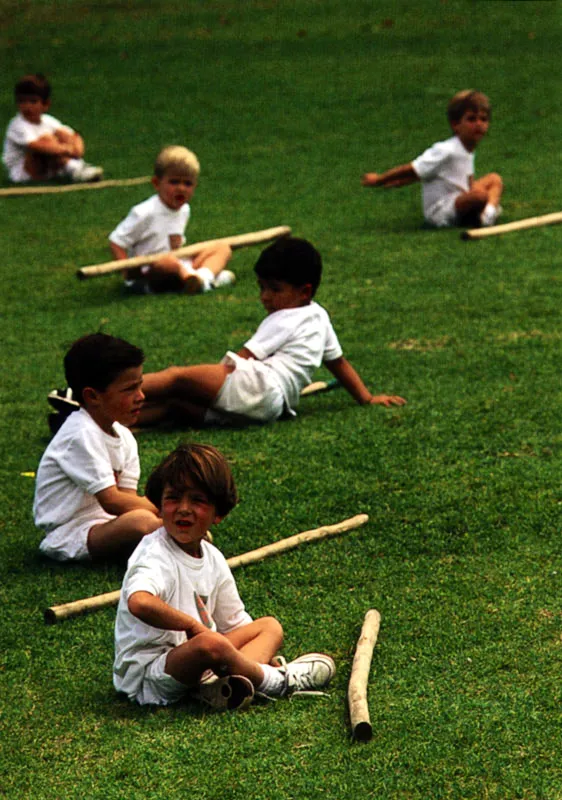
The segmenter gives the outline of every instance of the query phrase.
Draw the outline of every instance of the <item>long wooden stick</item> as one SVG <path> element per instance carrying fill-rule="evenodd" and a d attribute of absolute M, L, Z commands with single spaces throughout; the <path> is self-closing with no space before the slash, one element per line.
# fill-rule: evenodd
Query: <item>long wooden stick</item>
<path fill-rule="evenodd" d="M 71 192 L 84 190 L 101 189 L 116 187 L 131 186 L 146 183 L 151 180 L 151 176 L 142 176 L 142 177 L 123 179 L 113 179 L 94 182 L 78 183 L 67 184 L 51 186 L 21 186 L 4 188 L 0 188 L 0 195 L 5 197 L 14 196 L 36 195 Z"/>
<path fill-rule="evenodd" d="M 294 548 L 303 543 L 336 535 L 365 525 L 369 518 L 367 514 L 358 514 L 353 517 L 336 524 L 303 532 L 226 560 L 231 569 L 260 561 L 268 557 Z M 120 596 L 120 589 L 96 596 L 47 608 L 44 613 L 45 623 L 53 624 L 64 619 L 117 604 Z"/>
<path fill-rule="evenodd" d="M 535 217 L 525 218 L 514 222 L 487 227 L 468 230 L 461 234 L 461 238 L 467 240 L 478 239 L 510 232 L 554 224 L 562 222 L 562 212 L 557 212 L 549 214 Z"/>
<path fill-rule="evenodd" d="M 372 730 L 367 699 L 367 686 L 373 651 L 376 643 L 380 627 L 381 615 L 376 609 L 370 609 L 365 616 L 360 636 L 356 647 L 348 689 L 348 699 L 352 736 L 359 741 L 368 741 L 372 736 Z"/>
<path fill-rule="evenodd" d="M 194 256 L 207 247 L 220 243 L 228 244 L 232 249 L 259 244 L 291 234 L 291 229 L 287 226 L 278 226 L 272 228 L 200 242 L 171 251 L 177 258 L 186 258 Z M 144 265 L 152 264 L 159 260 L 166 252 L 147 254 L 79 268 L 76 275 L 81 279 L 118 272 Z"/>

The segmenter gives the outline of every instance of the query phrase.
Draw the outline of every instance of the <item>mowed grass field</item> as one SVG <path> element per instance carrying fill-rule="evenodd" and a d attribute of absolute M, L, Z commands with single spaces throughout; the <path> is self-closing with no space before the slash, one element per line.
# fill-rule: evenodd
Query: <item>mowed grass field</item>
<path fill-rule="evenodd" d="M 345 353 L 373 391 L 401 394 L 409 401 L 404 408 L 359 407 L 341 390 L 303 400 L 296 420 L 248 430 L 166 430 L 138 435 L 143 477 L 182 439 L 212 442 L 231 458 L 242 502 L 215 531 L 217 544 L 228 557 L 295 533 L 366 512 L 371 521 L 362 529 L 236 571 L 236 578 L 250 614 L 278 616 L 286 630 L 285 656 L 320 649 L 334 656 L 339 670 L 328 698 L 296 698 L 237 714 L 215 714 L 193 703 L 153 711 L 126 703 L 111 688 L 114 609 L 45 627 L 42 614 L 47 606 L 116 589 L 123 573 L 118 567 L 65 566 L 41 561 L 31 513 L 35 469 L 48 440 L 46 392 L 64 384 L 62 357 L 73 339 L 99 328 L 143 346 L 149 371 L 174 363 L 214 361 L 243 344 L 263 318 L 252 270 L 259 249 L 239 250 L 232 260 L 238 284 L 209 296 L 125 297 L 118 276 L 78 282 L 76 267 L 108 260 L 107 235 L 130 208 L 150 194 L 150 185 L 0 200 L 2 303 L 0 583 L 0 797 L 33 799 L 170 798 L 253 800 L 317 798 L 553 800 L 562 797 L 561 743 L 562 582 L 560 461 L 562 450 L 560 225 L 474 242 L 461 242 L 458 230 L 432 231 L 423 228 L 418 186 L 383 193 L 360 188 L 360 175 L 409 161 L 433 142 L 449 136 L 444 107 L 459 88 L 476 87 L 489 94 L 494 108 L 490 132 L 476 153 L 477 174 L 498 170 L 505 180 L 504 220 L 560 211 L 560 4 L 552 2 L 434 0 L 363 2 L 248 0 L 244 3 L 115 0 L 14 3 L 0 0 L 2 72 L 0 110 L 4 128 L 14 112 L 12 84 L 27 71 L 44 71 L 54 83 L 52 113 L 84 133 L 90 162 L 104 165 L 108 179 L 149 175 L 156 151 L 168 143 L 187 144 L 203 164 L 188 231 L 189 242 L 283 224 L 315 243 L 324 257 L 324 278 L 317 298 L 330 312 Z M 383 620 L 368 682 L 373 741 L 351 742 L 346 695 L 355 644 L 367 609 L 378 608 Z"/>

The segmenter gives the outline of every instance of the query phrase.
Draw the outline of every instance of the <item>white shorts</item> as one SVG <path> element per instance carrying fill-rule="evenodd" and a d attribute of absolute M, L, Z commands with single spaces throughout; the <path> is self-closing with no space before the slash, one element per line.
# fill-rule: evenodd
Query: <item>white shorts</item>
<path fill-rule="evenodd" d="M 87 540 L 90 529 L 96 525 L 105 523 L 116 518 L 100 508 L 96 510 L 95 518 L 90 514 L 76 517 L 64 524 L 59 526 L 45 536 L 38 547 L 42 554 L 58 561 L 90 561 L 91 557 L 87 547 Z"/>
<path fill-rule="evenodd" d="M 455 205 L 456 200 L 460 193 L 456 194 L 448 194 L 433 204 L 429 210 L 425 214 L 426 221 L 430 224 L 438 228 L 455 226 L 458 222 L 458 217 Z"/>
<path fill-rule="evenodd" d="M 143 680 L 141 686 L 134 699 L 141 705 L 167 705 L 179 701 L 190 689 L 165 672 L 165 668 L 167 652 L 164 652 L 153 661 L 149 663 L 145 669 Z"/>
<path fill-rule="evenodd" d="M 206 413 L 205 422 L 226 424 L 250 422 L 265 423 L 278 419 L 283 413 L 285 409 L 284 397 L 276 375 L 271 369 L 256 359 L 244 359 L 229 350 L 220 362 L 235 369 L 228 374 L 211 408 Z"/>

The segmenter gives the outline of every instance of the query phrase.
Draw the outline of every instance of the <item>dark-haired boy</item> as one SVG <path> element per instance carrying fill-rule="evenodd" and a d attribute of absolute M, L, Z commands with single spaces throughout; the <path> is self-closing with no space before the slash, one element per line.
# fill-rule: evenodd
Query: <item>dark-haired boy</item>
<path fill-rule="evenodd" d="M 291 236 L 276 241 L 262 252 L 255 266 L 260 292 L 260 299 L 268 315 L 254 334 L 237 353 L 228 352 L 220 363 L 192 366 L 173 366 L 159 372 L 145 375 L 143 385 L 146 401 L 139 418 L 140 424 L 148 425 L 162 420 L 169 416 L 179 416 L 196 423 L 225 423 L 240 424 L 271 422 L 286 414 L 294 416 L 302 388 L 310 383 L 313 371 L 323 363 L 359 404 L 403 405 L 406 401 L 397 396 L 371 394 L 351 364 L 345 359 L 328 314 L 313 298 L 321 279 L 322 263 L 320 254 L 308 241 Z"/>
<path fill-rule="evenodd" d="M 50 107 L 51 86 L 45 76 L 40 73 L 23 76 L 15 85 L 14 93 L 19 112 L 9 123 L 4 140 L 3 153 L 3 162 L 8 172 L 10 180 L 16 183 L 47 180 L 57 177 L 66 177 L 75 182 L 86 182 L 99 180 L 103 175 L 103 169 L 86 163 L 83 158 L 85 148 L 83 138 L 74 130 L 47 113 Z"/>
<path fill-rule="evenodd" d="M 66 379 L 80 408 L 69 415 L 47 447 L 38 467 L 33 511 L 35 523 L 46 534 L 39 547 L 43 554 L 57 560 L 121 559 L 131 553 L 142 537 L 156 529 L 161 524 L 155 505 L 137 492 L 140 469 L 137 444 L 128 427 L 137 421 L 144 396 L 141 389 L 144 354 L 139 348 L 119 338 L 100 333 L 82 337 L 71 346 L 64 359 Z"/>
<path fill-rule="evenodd" d="M 267 697 L 282 697 L 297 692 L 323 689 L 335 674 L 335 664 L 329 656 L 317 653 L 304 655 L 287 664 L 273 665 L 273 660 L 283 641 L 283 629 L 273 616 L 253 620 L 246 611 L 225 558 L 206 538 L 209 526 L 220 522 L 237 503 L 236 487 L 228 464 L 222 454 L 210 445 L 184 444 L 167 456 L 151 475 L 146 485 L 146 494 L 160 510 L 164 525 L 141 542 L 129 560 L 116 617 L 113 679 L 115 688 L 140 704 L 168 705 L 195 691 L 199 698 L 218 709 L 244 708 L 251 702 L 255 691 Z"/>
<path fill-rule="evenodd" d="M 448 139 L 434 144 L 413 161 L 381 173 L 366 173 L 362 179 L 363 186 L 391 188 L 398 187 L 421 181 L 424 218 L 433 227 L 443 227 L 459 225 L 482 226 L 494 225 L 502 210 L 500 204 L 503 187 L 501 176 L 496 173 L 489 173 L 474 181 L 474 151 L 488 131 L 492 107 L 487 96 L 478 91 L 464 90 L 456 94 L 449 102 L 447 112 L 448 120 L 454 135 Z"/>

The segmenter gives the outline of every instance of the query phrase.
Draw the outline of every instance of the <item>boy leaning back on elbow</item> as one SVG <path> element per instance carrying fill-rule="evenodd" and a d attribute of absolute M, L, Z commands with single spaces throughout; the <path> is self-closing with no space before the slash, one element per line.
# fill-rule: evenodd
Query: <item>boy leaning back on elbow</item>
<path fill-rule="evenodd" d="M 285 416 L 295 416 L 301 390 L 310 383 L 313 371 L 323 363 L 334 376 L 359 404 L 403 405 L 406 401 L 398 395 L 372 394 L 350 362 L 345 358 L 327 311 L 312 299 L 321 281 L 322 263 L 320 254 L 308 241 L 294 237 L 287 237 L 276 241 L 262 252 L 255 266 L 262 304 L 267 314 L 255 333 L 236 354 L 229 350 L 220 363 L 188 366 L 173 366 L 159 372 L 146 374 L 143 385 L 146 399 L 138 421 L 143 425 L 155 424 L 169 417 L 199 424 L 233 424 L 268 423 Z"/>
<path fill-rule="evenodd" d="M 256 692 L 270 699 L 324 688 L 335 674 L 335 664 L 329 656 L 317 653 L 304 655 L 287 664 L 277 653 L 283 641 L 282 626 L 273 616 L 253 620 L 245 609 L 226 559 L 206 538 L 209 526 L 220 522 L 237 503 L 236 487 L 228 464 L 221 453 L 210 445 L 182 444 L 164 460 L 149 477 L 145 493 L 160 510 L 163 526 L 143 539 L 129 560 L 116 617 L 113 680 L 115 688 L 140 704 L 169 705 L 191 694 L 217 709 L 242 709 L 251 702 Z"/>
<path fill-rule="evenodd" d="M 497 173 L 490 173 L 474 180 L 474 151 L 488 131 L 491 113 L 489 98 L 480 92 L 471 90 L 463 90 L 455 95 L 448 104 L 447 115 L 453 134 L 449 139 L 435 143 L 412 162 L 388 170 L 382 173 L 366 173 L 362 179 L 363 186 L 389 188 L 398 187 L 421 181 L 423 209 L 426 222 L 435 227 L 462 226 L 490 226 L 495 224 L 502 211 L 500 204 L 503 188 L 502 177 Z"/>

